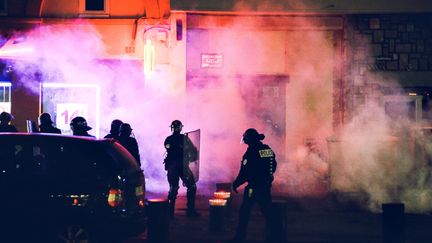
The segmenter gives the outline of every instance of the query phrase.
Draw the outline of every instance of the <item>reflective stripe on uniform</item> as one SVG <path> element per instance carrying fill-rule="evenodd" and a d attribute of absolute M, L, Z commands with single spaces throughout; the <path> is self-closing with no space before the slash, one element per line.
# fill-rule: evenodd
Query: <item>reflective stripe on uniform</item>
<path fill-rule="evenodd" d="M 274 157 L 274 154 L 272 150 L 270 149 L 265 149 L 263 150 L 259 150 L 260 157 L 263 158 L 270 157 Z"/>
<path fill-rule="evenodd" d="M 253 189 L 251 188 L 249 188 L 248 191 L 248 197 L 252 197 L 253 193 Z"/>

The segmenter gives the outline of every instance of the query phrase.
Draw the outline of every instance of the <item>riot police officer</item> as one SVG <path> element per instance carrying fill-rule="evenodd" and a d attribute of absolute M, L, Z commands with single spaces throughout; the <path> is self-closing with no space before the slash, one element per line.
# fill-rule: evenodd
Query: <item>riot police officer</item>
<path fill-rule="evenodd" d="M 70 126 L 74 136 L 85 136 L 94 137 L 87 132 L 92 129 L 92 128 L 87 125 L 87 123 L 86 119 L 80 116 L 76 116 L 78 117 L 73 118 L 70 123 Z"/>
<path fill-rule="evenodd" d="M 260 142 L 265 138 L 264 134 L 259 134 L 255 128 L 249 128 L 244 132 L 242 140 L 248 147 L 242 159 L 239 174 L 232 184 L 234 192 L 237 192 L 237 188 L 246 182 L 248 183 L 244 190 L 243 200 L 240 209 L 238 227 L 233 242 L 242 242 L 246 236 L 246 231 L 252 207 L 256 203 L 260 205 L 261 210 L 265 217 L 268 231 L 267 234 L 267 239 L 271 241 L 270 231 L 274 224 L 271 206 L 271 188 L 273 179 L 273 175 L 276 170 L 277 164 L 274 152 L 269 146 Z"/>
<path fill-rule="evenodd" d="M 118 140 L 120 131 L 120 127 L 123 123 L 122 121 L 118 119 L 113 119 L 111 123 L 109 135 L 108 133 L 104 138 L 113 138 Z"/>
<path fill-rule="evenodd" d="M 39 132 L 44 133 L 50 133 L 61 134 L 61 130 L 57 128 L 53 125 L 54 123 L 51 118 L 51 115 L 48 113 L 42 113 L 39 117 Z"/>
<path fill-rule="evenodd" d="M 15 126 L 10 124 L 11 122 L 14 118 L 10 113 L 6 112 L 1 112 L 0 115 L 0 132 L 18 132 Z"/>
<path fill-rule="evenodd" d="M 169 207 L 169 213 L 171 218 L 174 218 L 175 204 L 179 188 L 179 179 L 182 179 L 183 185 L 187 187 L 187 217 L 196 217 L 200 215 L 195 209 L 195 198 L 197 189 L 194 177 L 189 168 L 188 163 L 195 160 L 198 155 L 197 149 L 186 135 L 182 134 L 181 133 L 183 125 L 180 120 L 174 120 L 171 124 L 171 128 L 172 134 L 165 139 L 164 144 L 166 151 L 166 156 L 164 161 L 165 165 L 165 169 L 167 172 L 167 177 L 170 188 L 168 193 Z"/>
<path fill-rule="evenodd" d="M 122 123 L 120 126 L 119 131 L 118 140 L 122 146 L 126 148 L 136 160 L 137 161 L 139 166 L 141 166 L 141 163 L 139 149 L 137 141 L 134 137 L 131 136 L 132 132 L 133 129 L 131 128 L 130 124 L 126 123 Z"/>

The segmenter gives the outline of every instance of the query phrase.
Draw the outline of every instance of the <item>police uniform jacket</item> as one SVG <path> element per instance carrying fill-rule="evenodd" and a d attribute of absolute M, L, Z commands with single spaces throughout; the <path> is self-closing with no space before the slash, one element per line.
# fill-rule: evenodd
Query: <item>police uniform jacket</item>
<path fill-rule="evenodd" d="M 137 161 L 140 166 L 141 166 L 140 156 L 138 144 L 136 139 L 132 137 L 126 136 L 119 136 L 118 139 L 119 143 L 128 150 L 131 154 Z"/>
<path fill-rule="evenodd" d="M 176 168 L 178 169 L 183 168 L 184 164 L 190 162 L 194 161 L 198 159 L 198 153 L 197 149 L 193 144 L 189 137 L 183 134 L 178 133 L 174 133 L 166 138 L 164 143 L 167 153 L 166 157 L 164 161 L 166 168 Z"/>
<path fill-rule="evenodd" d="M 47 125 L 40 125 L 39 127 L 39 131 L 42 133 L 48 133 L 61 134 L 61 130 L 57 128 L 50 124 L 45 124 Z"/>
<path fill-rule="evenodd" d="M 250 145 L 247 150 L 243 156 L 239 173 L 233 184 L 237 186 L 241 185 L 246 182 L 248 182 L 248 187 L 254 188 L 263 187 L 270 187 L 273 180 L 273 174 L 276 170 L 277 164 L 273 150 L 267 145 L 262 143 L 261 141 L 256 144 Z"/>
<path fill-rule="evenodd" d="M 0 124 L 0 132 L 18 132 L 18 131 L 14 125 L 4 124 Z"/>

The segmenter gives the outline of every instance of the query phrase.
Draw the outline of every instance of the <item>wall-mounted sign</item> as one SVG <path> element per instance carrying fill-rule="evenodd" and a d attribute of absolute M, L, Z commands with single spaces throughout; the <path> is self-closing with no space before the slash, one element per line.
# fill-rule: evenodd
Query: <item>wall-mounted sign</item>
<path fill-rule="evenodd" d="M 66 131 L 70 130 L 70 126 L 69 125 L 72 119 L 78 116 L 80 116 L 84 117 L 88 119 L 88 107 L 86 104 L 72 103 L 58 103 L 56 108 L 56 124 L 59 129 Z"/>
<path fill-rule="evenodd" d="M 41 107 L 42 112 L 47 112 L 51 114 L 58 128 L 62 130 L 62 134 L 72 134 L 69 124 L 72 119 L 77 116 L 81 116 L 85 118 L 89 126 L 93 128 L 93 129 L 89 131 L 89 134 L 99 137 L 99 130 L 100 116 L 99 112 L 100 108 L 100 89 L 99 85 L 95 84 L 69 83 L 50 83 L 42 83 L 41 92 L 42 99 L 41 100 Z"/>
<path fill-rule="evenodd" d="M 223 64 L 223 54 L 211 53 L 203 53 L 205 54 L 201 54 L 201 68 L 222 68 Z"/>
<path fill-rule="evenodd" d="M 274 97 L 276 98 L 280 96 L 280 94 L 279 87 L 277 86 L 263 86 L 262 88 L 262 92 L 264 97 Z"/>

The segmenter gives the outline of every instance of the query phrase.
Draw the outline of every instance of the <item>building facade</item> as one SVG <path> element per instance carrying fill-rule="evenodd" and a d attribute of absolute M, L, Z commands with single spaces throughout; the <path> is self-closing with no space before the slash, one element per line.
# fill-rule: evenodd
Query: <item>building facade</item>
<path fill-rule="evenodd" d="M 54 104 L 43 104 L 43 91 L 44 83 L 54 82 L 59 83 L 66 83 L 60 78 L 53 80 L 47 77 L 44 69 L 38 67 L 48 55 L 41 53 L 40 49 L 53 47 L 54 53 L 56 46 L 63 45 L 60 37 L 69 34 L 76 43 L 81 40 L 84 44 L 86 38 L 97 38 L 97 42 L 89 44 L 88 50 L 84 50 L 92 59 L 104 61 L 109 64 L 121 60 L 144 69 L 144 46 L 147 39 L 159 38 L 160 44 L 169 42 L 169 34 L 170 24 L 168 20 L 170 8 L 169 1 L 115 1 L 111 0 L 93 1 L 89 0 L 63 1 L 38 0 L 34 1 L 13 1 L 3 0 L 0 4 L 3 7 L 1 11 L 1 35 L 2 47 L 0 53 L 2 61 L 2 76 L 7 94 L 10 100 L 5 99 L 6 105 L 4 109 L 13 113 L 15 117 L 15 122 L 20 131 L 26 131 L 25 120 L 29 119 L 35 121 L 39 113 L 45 111 L 57 113 L 55 110 L 45 110 Z M 31 76 L 31 81 L 23 79 L 24 74 L 16 68 L 22 64 L 34 66 L 37 70 Z M 60 31 L 65 32 L 50 40 L 55 43 L 40 43 L 46 34 L 54 35 Z M 76 45 L 72 42 L 65 42 L 62 49 L 69 49 L 70 52 L 79 51 Z M 90 83 L 92 81 L 76 80 L 76 83 Z M 92 33 L 93 37 L 89 37 L 84 33 Z M 97 89 L 89 95 L 97 95 Z M 69 82 L 71 90 L 74 85 Z M 91 119 L 94 124 L 97 118 Z M 32 83 L 30 87 L 24 83 Z M 67 120 L 74 118 L 70 115 Z M 49 93 L 44 96 L 50 97 Z"/>
<path fill-rule="evenodd" d="M 432 51 L 430 43 L 432 39 L 432 4 L 421 0 L 408 3 L 404 1 L 364 1 L 354 4 L 343 1 L 269 1 L 265 3 L 241 1 L 204 1 L 76 0 L 2 1 L 0 5 L 2 39 L 0 53 L 2 63 L 3 109 L 15 114 L 15 123 L 21 131 L 26 130 L 26 120 L 36 120 L 39 112 L 50 112 L 56 117 L 57 125 L 67 131 L 70 119 L 77 115 L 86 116 L 95 127 L 95 135 L 106 132 L 110 119 L 133 112 L 137 123 L 150 116 L 158 123 L 167 123 L 175 117 L 182 117 L 195 127 L 201 127 L 208 131 L 203 139 L 215 147 L 231 138 L 231 134 L 246 127 L 255 127 L 267 135 L 267 142 L 273 144 L 281 162 L 291 161 L 290 166 L 281 169 L 290 172 L 296 167 L 306 169 L 307 151 L 313 151 L 318 155 L 305 171 L 297 172 L 286 185 L 304 193 L 328 191 L 328 158 L 327 149 L 329 138 L 338 136 L 370 101 L 380 103 L 385 114 L 394 119 L 403 116 L 417 125 L 428 126 L 432 117 L 428 103 L 431 88 Z M 211 153 L 206 159 L 210 161 L 231 160 L 235 151 L 223 155 Z M 67 53 L 60 58 L 44 62 L 55 54 L 39 51 L 52 48 L 55 53 Z M 46 69 L 54 63 L 66 63 L 63 68 Z M 38 46 L 33 40 L 43 39 L 51 41 Z M 22 72 L 35 67 L 34 72 Z"/>

